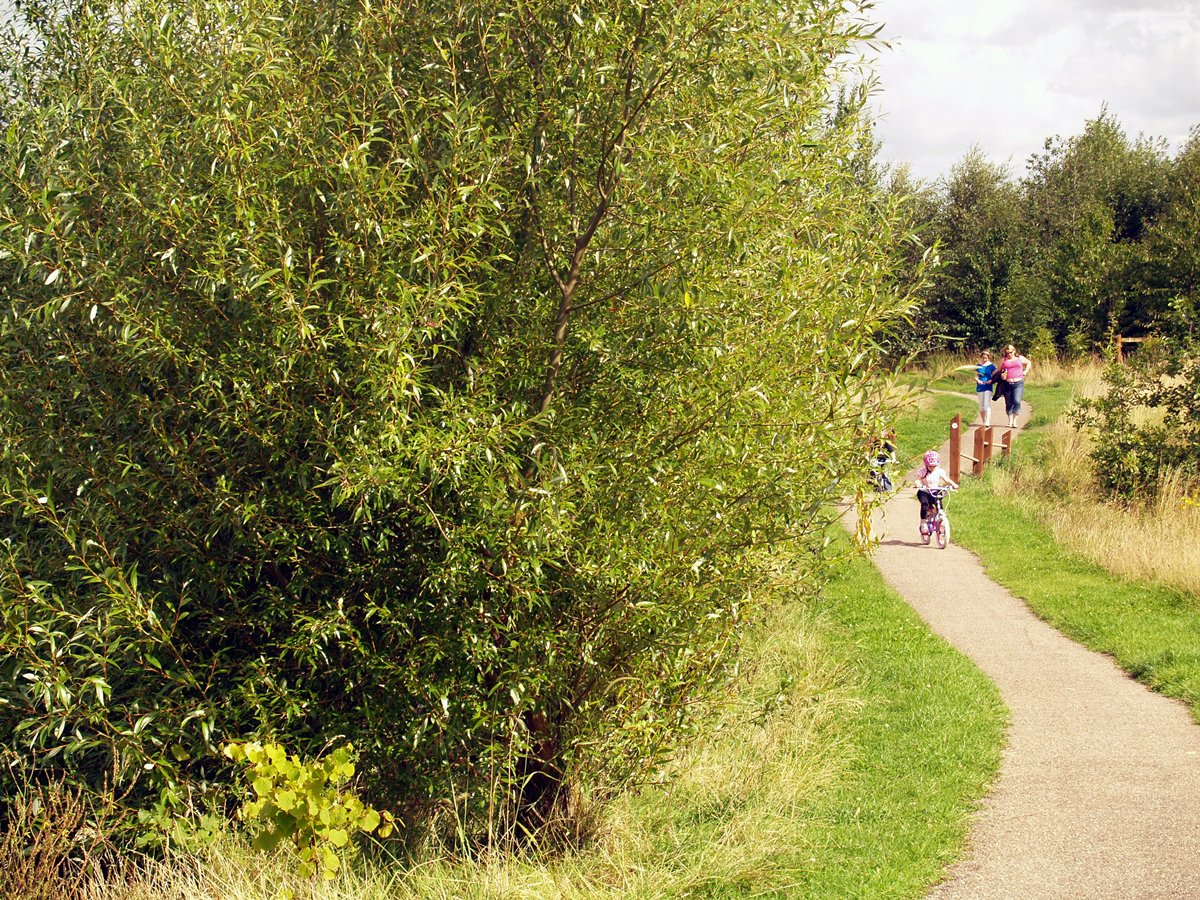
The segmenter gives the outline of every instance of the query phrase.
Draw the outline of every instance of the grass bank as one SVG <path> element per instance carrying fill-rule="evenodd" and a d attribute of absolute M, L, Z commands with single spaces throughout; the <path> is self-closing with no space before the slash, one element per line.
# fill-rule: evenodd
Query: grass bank
<path fill-rule="evenodd" d="M 1111 655 L 1123 669 L 1157 691 L 1184 700 L 1200 723 L 1200 593 L 1200 555 L 1192 551 L 1200 514 L 1183 494 L 1170 494 L 1154 508 L 1124 508 L 1105 503 L 1093 492 L 1086 442 L 1062 420 L 1074 397 L 1099 390 L 1098 364 L 1066 368 L 1047 366 L 1031 381 L 1026 396 L 1034 410 L 1028 427 L 1016 442 L 1012 458 L 995 463 L 980 481 L 965 477 L 954 505 L 955 540 L 976 553 L 992 578 L 1026 601 L 1042 619 L 1091 649 Z M 953 383 L 959 376 L 953 374 L 936 383 Z"/>
<path fill-rule="evenodd" d="M 960 855 L 968 824 L 968 816 L 997 771 L 1006 713 L 995 687 L 968 660 L 931 633 L 913 610 L 886 586 L 869 560 L 855 559 L 825 593 L 825 612 L 858 682 L 861 707 L 853 725 L 854 738 L 847 776 L 813 806 L 817 821 L 827 823 L 813 832 L 820 858 L 839 861 L 837 868 L 821 872 L 807 870 L 796 894 L 778 896 L 829 897 L 917 897 L 938 877 L 943 867 Z"/>
<path fill-rule="evenodd" d="M 499 856 L 466 862 L 434 858 L 415 868 L 378 860 L 360 863 L 327 884 L 302 880 L 291 875 L 287 856 L 256 856 L 237 838 L 224 838 L 209 851 L 148 866 L 139 876 L 96 892 L 98 898 L 186 897 L 255 900 L 281 897 L 350 900 L 429 898 L 733 898 L 919 898 L 963 848 L 970 813 L 997 770 L 1005 713 L 995 689 L 970 663 L 929 632 L 906 604 L 885 586 L 869 560 L 849 556 L 848 536 L 836 528 L 831 539 L 850 558 L 819 598 L 782 602 L 742 655 L 742 678 L 705 733 L 680 756 L 670 778 L 614 803 L 606 812 L 597 843 L 581 853 L 540 860 Z"/>
<path fill-rule="evenodd" d="M 1170 588 L 1123 579 L 1085 557 L 1069 552 L 1057 543 L 1051 530 L 1016 502 L 995 495 L 989 486 L 990 476 L 981 483 L 966 479 L 954 505 L 955 540 L 979 555 L 989 576 L 1029 603 L 1035 613 L 1059 630 L 1090 648 L 1111 655 L 1123 669 L 1156 690 L 1185 701 L 1200 723 L 1200 606 L 1194 596 Z"/>

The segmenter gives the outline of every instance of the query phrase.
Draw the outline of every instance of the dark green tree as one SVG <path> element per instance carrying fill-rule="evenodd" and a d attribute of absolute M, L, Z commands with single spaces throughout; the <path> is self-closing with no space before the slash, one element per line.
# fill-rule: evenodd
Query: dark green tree
<path fill-rule="evenodd" d="M 1017 263 L 1016 234 L 1020 224 L 1019 192 L 1005 168 L 991 163 L 977 147 L 953 167 L 946 183 L 933 224 L 943 263 L 933 283 L 929 311 L 939 331 L 949 339 L 976 347 L 993 347 L 1007 340 L 1002 328 L 1005 323 L 1004 297 Z"/>
<path fill-rule="evenodd" d="M 1142 291 L 1141 319 L 1135 323 L 1143 328 L 1194 335 L 1200 310 L 1200 243 L 1196 240 L 1200 231 L 1200 132 L 1194 130 L 1187 142 L 1170 164 L 1162 209 L 1146 230 L 1137 265 L 1137 273 Z"/>
<path fill-rule="evenodd" d="M 1161 142 L 1142 140 L 1131 144 L 1116 119 L 1104 109 L 1098 118 L 1088 122 L 1080 136 L 1047 140 L 1044 152 L 1031 158 L 1024 184 L 1027 209 L 1022 265 L 1049 290 L 1051 308 L 1047 326 L 1056 345 L 1065 347 L 1071 334 L 1075 344 L 1100 345 L 1113 329 L 1123 329 L 1145 318 L 1141 311 L 1143 290 L 1136 275 L 1137 246 L 1164 203 L 1166 156 Z"/>

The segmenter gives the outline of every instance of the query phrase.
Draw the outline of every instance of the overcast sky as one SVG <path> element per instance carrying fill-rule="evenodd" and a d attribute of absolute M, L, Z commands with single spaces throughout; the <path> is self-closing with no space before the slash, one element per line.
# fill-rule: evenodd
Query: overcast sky
<path fill-rule="evenodd" d="M 1046 137 L 1078 135 L 1087 120 L 1097 117 L 1104 103 L 1133 139 L 1139 134 L 1169 139 L 1173 151 L 1200 120 L 1200 0 L 877 0 L 868 16 L 885 26 L 882 36 L 893 44 L 881 52 L 876 68 L 883 87 L 873 103 L 880 116 L 877 127 L 884 160 L 909 163 L 914 176 L 930 180 L 944 175 L 975 144 L 995 162 L 1010 163 L 1014 176 L 1024 173 L 1027 156 L 1041 149 Z"/>

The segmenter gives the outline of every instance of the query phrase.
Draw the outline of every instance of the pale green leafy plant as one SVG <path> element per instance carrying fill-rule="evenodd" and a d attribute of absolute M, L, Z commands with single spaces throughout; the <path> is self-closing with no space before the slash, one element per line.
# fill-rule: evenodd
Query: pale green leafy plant
<path fill-rule="evenodd" d="M 356 771 L 353 745 L 348 744 L 313 762 L 305 762 L 278 743 L 256 741 L 227 743 L 223 751 L 228 758 L 245 765 L 254 797 L 241 807 L 240 816 L 244 821 L 258 823 L 261 829 L 252 841 L 255 849 L 271 852 L 283 840 L 291 841 L 298 854 L 298 873 L 305 878 L 319 873 L 324 880 L 332 880 L 341 867 L 343 857 L 355 851 L 354 834 L 365 833 L 387 838 L 394 830 L 394 820 L 389 812 L 376 810 L 365 804 L 346 786 Z"/>

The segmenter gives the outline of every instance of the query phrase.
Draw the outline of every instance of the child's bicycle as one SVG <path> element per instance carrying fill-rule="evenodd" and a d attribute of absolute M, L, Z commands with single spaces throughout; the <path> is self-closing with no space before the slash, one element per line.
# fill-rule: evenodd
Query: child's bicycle
<path fill-rule="evenodd" d="M 889 466 L 895 462 L 894 455 L 881 453 L 872 458 L 870 464 L 869 481 L 875 491 L 881 493 L 890 493 L 893 489 L 893 483 L 889 473 Z"/>
<path fill-rule="evenodd" d="M 950 523 L 943 504 L 944 499 L 952 488 L 946 487 L 926 488 L 933 501 L 929 508 L 925 521 L 922 523 L 921 538 L 923 544 L 929 544 L 932 539 L 936 539 L 937 546 L 941 549 L 945 549 L 950 543 Z"/>

